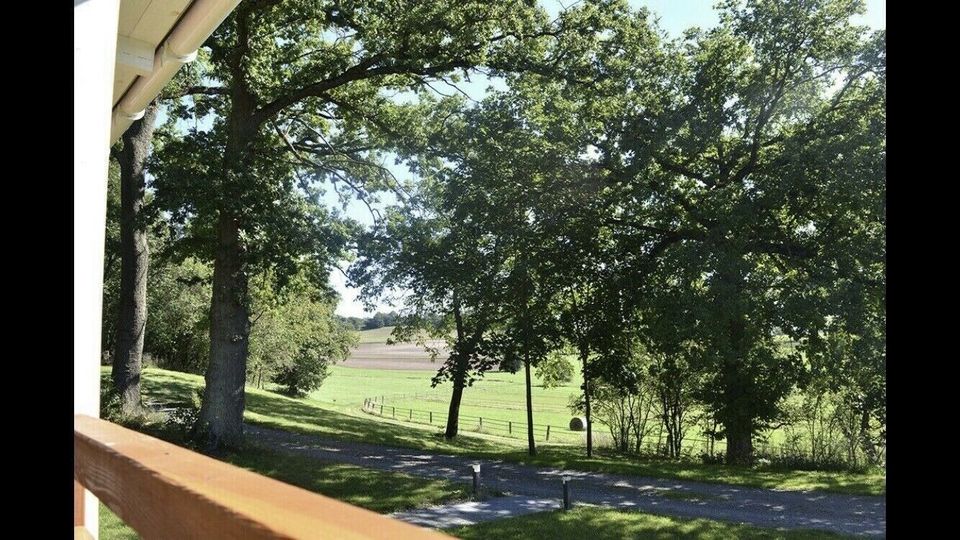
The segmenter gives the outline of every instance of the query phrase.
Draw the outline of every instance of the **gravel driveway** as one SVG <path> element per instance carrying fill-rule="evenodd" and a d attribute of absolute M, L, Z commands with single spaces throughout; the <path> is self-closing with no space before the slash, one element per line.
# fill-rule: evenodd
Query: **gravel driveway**
<path fill-rule="evenodd" d="M 486 486 L 507 493 L 520 504 L 525 500 L 560 500 L 562 493 L 561 477 L 568 476 L 574 480 L 571 486 L 574 501 L 622 509 L 640 510 L 648 513 L 695 518 L 703 518 L 750 524 L 763 527 L 819 529 L 849 534 L 885 536 L 885 497 L 848 495 L 813 491 L 782 491 L 730 485 L 567 470 L 432 453 L 420 450 L 332 440 L 246 424 L 245 429 L 251 440 L 270 448 L 325 460 L 352 464 L 370 468 L 467 483 L 472 482 L 471 465 L 480 462 L 482 483 Z M 537 504 L 537 509 L 550 510 L 549 505 Z"/>

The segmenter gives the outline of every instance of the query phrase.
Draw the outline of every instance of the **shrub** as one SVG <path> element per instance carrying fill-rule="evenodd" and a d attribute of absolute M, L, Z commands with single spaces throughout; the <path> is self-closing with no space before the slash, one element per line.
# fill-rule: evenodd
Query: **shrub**
<path fill-rule="evenodd" d="M 334 313 L 336 301 L 302 275 L 298 276 L 288 284 L 282 293 L 277 293 L 269 273 L 253 292 L 253 311 L 256 315 L 251 328 L 249 357 L 247 367 L 247 381 L 261 388 L 266 381 L 281 385 L 284 393 L 293 396 L 302 396 L 319 387 L 327 376 L 329 364 L 347 357 L 351 348 L 356 342 L 357 336 L 338 320 Z"/>
<path fill-rule="evenodd" d="M 292 364 L 280 367 L 272 380 L 283 387 L 283 393 L 295 397 L 300 397 L 321 386 L 323 382 L 329 373 L 328 366 L 328 360 L 316 354 L 311 354 L 310 350 L 304 350 L 295 358 Z"/>
<path fill-rule="evenodd" d="M 123 419 L 120 394 L 116 391 L 112 384 L 102 384 L 100 390 L 100 418 L 115 423 L 122 423 Z"/>
<path fill-rule="evenodd" d="M 699 458 L 702 463 L 709 465 L 720 465 L 724 464 L 724 452 L 717 452 L 711 455 L 711 454 L 704 452 L 699 453 Z"/>
<path fill-rule="evenodd" d="M 614 448 L 622 452 L 634 451 L 640 452 L 643 440 L 650 431 L 653 423 L 649 421 L 655 397 L 652 390 L 645 385 L 641 385 L 636 392 L 630 392 L 596 380 L 591 389 L 593 424 L 600 422 L 608 426 L 613 443 Z M 571 410 L 576 414 L 583 410 L 582 397 L 571 404 Z"/>
<path fill-rule="evenodd" d="M 163 423 L 163 427 L 171 439 L 180 441 L 190 447 L 194 448 L 206 438 L 206 426 L 200 424 L 200 411 L 204 390 L 202 386 L 194 390 L 190 404 L 180 407 L 169 413 Z"/>
<path fill-rule="evenodd" d="M 818 471 L 864 473 L 868 471 L 869 467 L 863 464 L 852 463 L 838 456 L 834 457 L 819 457 L 815 459 L 807 455 L 786 453 L 782 455 L 763 455 L 758 457 L 758 468 L 766 470 L 779 471 L 787 470 L 796 471 Z"/>

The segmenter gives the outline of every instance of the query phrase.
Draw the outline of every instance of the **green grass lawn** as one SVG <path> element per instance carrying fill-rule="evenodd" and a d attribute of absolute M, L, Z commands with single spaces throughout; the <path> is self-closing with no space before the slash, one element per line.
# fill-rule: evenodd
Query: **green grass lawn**
<path fill-rule="evenodd" d="M 783 539 L 796 540 L 846 537 L 822 531 L 804 530 L 778 531 L 703 519 L 682 519 L 634 512 L 582 507 L 566 512 L 545 512 L 487 522 L 445 531 L 457 537 L 470 540 L 506 539 L 521 540 L 582 540 L 586 538 L 621 539 L 692 539 L 703 540 L 736 538 L 741 540 L 764 539 Z"/>
<path fill-rule="evenodd" d="M 885 475 L 800 471 L 779 471 L 644 458 L 631 458 L 604 451 L 599 452 L 591 459 L 586 459 L 582 448 L 558 444 L 538 444 L 538 457 L 527 457 L 525 441 L 466 432 L 454 442 L 446 441 L 441 435 L 439 426 L 434 428 L 385 419 L 361 412 L 360 403 L 346 398 L 344 390 L 327 389 L 332 394 L 342 396 L 338 401 L 319 401 L 315 399 L 294 399 L 270 392 L 247 388 L 245 420 L 265 426 L 340 439 L 436 451 L 488 459 L 503 459 L 518 462 L 583 470 L 733 484 L 769 488 L 797 490 L 817 489 L 856 494 L 885 494 Z M 143 392 L 147 398 L 165 402 L 189 402 L 194 391 L 204 383 L 201 376 L 150 368 L 144 371 Z M 365 387 L 361 379 L 351 383 L 356 392 L 382 383 L 370 380 Z M 104 384 L 108 384 L 109 368 L 103 368 Z M 397 384 L 397 391 L 402 393 L 402 384 Z M 332 383 L 335 379 L 331 377 L 326 384 Z"/>
<path fill-rule="evenodd" d="M 450 385 L 442 385 L 436 388 L 429 386 L 433 371 L 387 370 L 352 368 L 333 366 L 330 375 L 321 388 L 310 394 L 309 398 L 319 402 L 360 407 L 365 397 L 385 398 L 385 414 L 389 414 L 393 407 L 407 415 L 407 410 L 415 409 L 414 418 L 427 422 L 429 412 L 433 412 L 436 424 L 442 423 L 446 417 L 451 391 Z M 479 430 L 479 418 L 486 420 L 485 431 L 499 435 L 508 435 L 508 422 L 513 422 L 513 437 L 523 438 L 526 423 L 523 373 L 516 374 L 495 372 L 489 373 L 474 385 L 465 389 L 461 409 L 461 430 Z M 551 425 L 551 441 L 583 445 L 584 436 L 583 432 L 573 432 L 568 429 L 571 414 L 567 406 L 570 397 L 578 392 L 581 380 L 579 374 L 570 383 L 545 390 L 538 381 L 532 391 L 534 406 L 534 419 L 538 440 L 543 440 L 545 425 Z M 604 437 L 603 432 L 598 430 L 598 437 Z"/>
<path fill-rule="evenodd" d="M 133 529 L 128 526 L 106 506 L 103 503 L 99 503 L 99 537 L 104 540 L 136 540 L 140 538 L 138 534 Z"/>
<path fill-rule="evenodd" d="M 335 365 L 330 367 L 330 374 L 322 386 L 307 397 L 313 401 L 360 408 L 364 398 L 381 398 L 385 400 L 384 414 L 390 417 L 395 406 L 399 420 L 409 419 L 409 410 L 414 410 L 412 420 L 428 423 L 429 413 L 433 413 L 434 424 L 441 424 L 446 417 L 452 387 L 448 384 L 431 387 L 432 370 L 392 370 L 349 368 Z M 465 431 L 480 431 L 479 418 L 484 418 L 484 432 L 508 437 L 508 422 L 512 422 L 512 437 L 525 440 L 526 418 L 524 373 L 490 372 L 464 391 L 461 407 L 461 429 Z M 584 447 L 585 433 L 569 431 L 569 422 L 572 417 L 568 404 L 573 396 L 579 395 L 583 378 L 578 369 L 570 382 L 553 388 L 544 388 L 534 374 L 532 396 L 537 442 L 545 441 L 545 425 L 551 425 L 550 441 Z M 684 446 L 694 456 L 706 450 L 705 441 L 698 434 L 697 427 L 689 430 Z M 599 419 L 594 419 L 594 440 L 597 445 L 611 445 L 608 429 Z M 783 430 L 775 430 L 767 434 L 769 445 L 783 444 L 785 435 Z M 725 443 L 719 440 L 714 448 L 719 451 L 724 451 Z M 647 442 L 654 443 L 656 439 L 654 434 Z"/>
<path fill-rule="evenodd" d="M 228 455 L 225 460 L 235 465 L 296 486 L 381 513 L 387 513 L 437 504 L 466 500 L 470 497 L 468 484 L 460 485 L 443 480 L 429 479 L 402 474 L 380 471 L 347 464 L 325 462 L 314 459 L 261 449 Z"/>

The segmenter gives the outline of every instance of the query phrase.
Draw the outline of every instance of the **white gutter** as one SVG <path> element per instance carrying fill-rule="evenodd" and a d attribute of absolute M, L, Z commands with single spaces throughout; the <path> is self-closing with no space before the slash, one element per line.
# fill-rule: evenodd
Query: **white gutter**
<path fill-rule="evenodd" d="M 194 60 L 201 45 L 234 9 L 241 0 L 195 0 L 155 52 L 153 72 L 149 75 L 138 77 L 113 109 L 111 125 L 111 144 L 117 140 L 135 120 L 141 118 L 147 105 L 155 98 L 183 64 Z"/>

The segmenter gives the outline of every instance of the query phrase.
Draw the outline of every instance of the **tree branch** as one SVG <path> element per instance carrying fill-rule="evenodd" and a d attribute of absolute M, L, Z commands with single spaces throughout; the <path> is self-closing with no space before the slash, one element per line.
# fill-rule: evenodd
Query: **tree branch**
<path fill-rule="evenodd" d="M 213 87 L 198 85 L 194 85 L 182 89 L 169 96 L 169 98 L 175 98 L 184 97 L 190 95 L 229 95 L 229 89 L 225 87 Z"/>
<path fill-rule="evenodd" d="M 391 65 L 374 66 L 379 62 L 387 58 L 382 54 L 375 54 L 333 77 L 319 81 L 278 97 L 271 102 L 258 109 L 255 114 L 256 119 L 261 122 L 272 117 L 284 109 L 308 97 L 323 97 L 331 90 L 354 81 L 394 74 L 406 74 L 426 76 L 435 75 L 458 68 L 468 68 L 472 64 L 464 60 L 458 60 L 427 67 L 409 65 L 400 63 Z"/>

